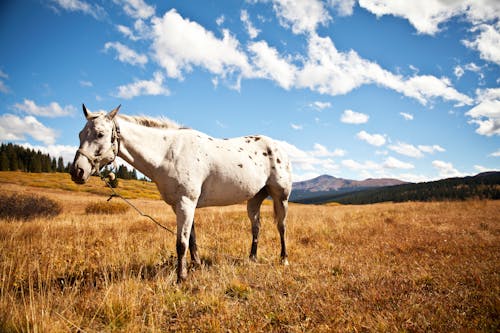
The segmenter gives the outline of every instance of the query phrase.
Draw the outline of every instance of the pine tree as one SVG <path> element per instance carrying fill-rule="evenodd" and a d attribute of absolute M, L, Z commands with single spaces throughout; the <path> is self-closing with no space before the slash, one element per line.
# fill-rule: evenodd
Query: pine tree
<path fill-rule="evenodd" d="M 9 161 L 7 155 L 5 151 L 2 151 L 0 155 L 0 171 L 8 171 L 9 169 Z"/>
<path fill-rule="evenodd" d="M 57 163 L 57 172 L 64 172 L 64 162 L 62 157 L 59 157 Z"/>

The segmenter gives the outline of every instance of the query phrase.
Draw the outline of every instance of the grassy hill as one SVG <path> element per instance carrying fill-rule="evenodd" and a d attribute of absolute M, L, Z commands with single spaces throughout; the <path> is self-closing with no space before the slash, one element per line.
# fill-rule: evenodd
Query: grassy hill
<path fill-rule="evenodd" d="M 67 173 L 31 173 L 16 171 L 2 171 L 0 174 L 0 183 L 6 183 L 19 185 L 63 190 L 77 192 L 84 192 L 103 195 L 109 195 L 111 192 L 105 183 L 98 177 L 91 177 L 87 183 L 83 185 L 77 185 L 71 180 L 71 176 Z M 120 194 L 127 198 L 161 199 L 155 184 L 150 182 L 137 180 L 129 180 L 119 179 L 119 186 L 117 190 Z"/>

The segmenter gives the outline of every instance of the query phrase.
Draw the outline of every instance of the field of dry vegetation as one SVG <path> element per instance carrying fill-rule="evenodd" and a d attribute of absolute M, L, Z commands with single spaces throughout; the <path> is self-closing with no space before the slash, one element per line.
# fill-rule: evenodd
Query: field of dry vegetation
<path fill-rule="evenodd" d="M 245 205 L 199 209 L 196 216 L 197 233 L 203 267 L 191 272 L 186 283 L 176 285 L 175 239 L 131 209 L 121 214 L 91 214 L 85 208 L 97 201 L 106 202 L 107 195 L 28 186 L 17 181 L 1 181 L 0 185 L 4 193 L 41 194 L 62 204 L 62 213 L 51 219 L 39 218 L 28 221 L 0 220 L 0 332 L 153 332 L 176 331 L 227 332 L 270 332 L 395 331 L 410 332 L 433 331 L 475 331 L 494 332 L 500 329 L 500 201 L 484 201 L 384 204 L 360 206 L 308 206 L 291 204 L 287 226 L 290 267 L 279 266 L 279 236 L 273 222 L 271 206 L 264 204 L 258 263 L 247 261 L 251 239 Z M 139 198 L 131 200 L 147 213 L 158 218 L 169 227 L 175 229 L 175 217 L 169 207 L 160 200 Z"/>

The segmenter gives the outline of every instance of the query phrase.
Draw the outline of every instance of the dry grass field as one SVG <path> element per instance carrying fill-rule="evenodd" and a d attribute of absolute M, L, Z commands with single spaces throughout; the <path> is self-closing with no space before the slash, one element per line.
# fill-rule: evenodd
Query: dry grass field
<path fill-rule="evenodd" d="M 175 239 L 131 209 L 122 214 L 91 214 L 84 212 L 88 204 L 107 200 L 107 195 L 57 190 L 49 186 L 34 187 L 12 180 L 7 182 L 0 179 L 2 192 L 42 194 L 59 202 L 64 209 L 56 218 L 25 221 L 0 220 L 0 332 L 153 332 L 176 331 L 225 332 L 370 332 L 475 331 L 494 332 L 500 329 L 500 201 L 489 201 L 383 204 L 360 206 L 315 206 L 291 205 L 288 220 L 289 267 L 279 266 L 279 240 L 270 205 L 264 205 L 258 263 L 247 261 L 251 241 L 250 226 L 244 205 L 199 209 L 196 216 L 197 234 L 204 267 L 191 272 L 185 284 L 175 285 Z M 158 218 L 167 226 L 175 228 L 174 214 L 164 202 L 152 199 L 132 199 L 144 212 Z"/>

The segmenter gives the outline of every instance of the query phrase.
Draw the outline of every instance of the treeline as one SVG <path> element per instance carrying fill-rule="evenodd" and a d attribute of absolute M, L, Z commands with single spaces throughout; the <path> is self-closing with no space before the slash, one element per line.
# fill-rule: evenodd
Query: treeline
<path fill-rule="evenodd" d="M 62 157 L 56 158 L 52 157 L 48 154 L 44 154 L 39 150 L 32 149 L 10 143 L 2 143 L 0 146 L 0 171 L 19 171 L 37 173 L 48 172 L 63 172 L 67 173 L 70 171 L 71 163 L 69 162 L 65 163 Z M 136 169 L 130 170 L 125 165 L 120 165 L 116 173 L 116 177 L 123 179 L 138 179 Z"/>
<path fill-rule="evenodd" d="M 366 204 L 382 202 L 428 201 L 458 200 L 477 199 L 491 199 L 495 200 L 500 199 L 500 172 L 489 172 L 479 174 L 475 176 L 460 178 L 451 178 L 430 182 L 426 182 L 414 184 L 405 184 L 340 194 L 319 196 L 297 201 L 302 203 L 317 204 L 332 202 L 344 204 Z"/>

